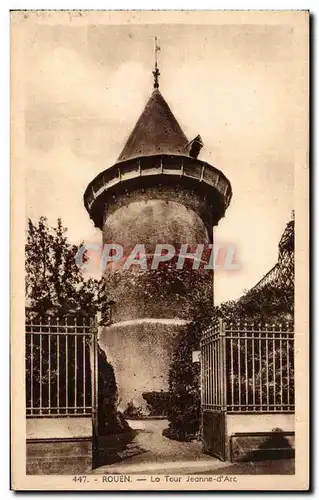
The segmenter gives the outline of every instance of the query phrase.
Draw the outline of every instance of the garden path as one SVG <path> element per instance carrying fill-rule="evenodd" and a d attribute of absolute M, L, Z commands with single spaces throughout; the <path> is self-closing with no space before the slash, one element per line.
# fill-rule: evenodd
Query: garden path
<path fill-rule="evenodd" d="M 128 474 L 136 472 L 155 473 L 165 472 L 178 473 L 189 473 L 197 469 L 202 471 L 206 469 L 211 470 L 225 465 L 225 463 L 203 453 L 201 443 L 197 441 L 187 442 L 174 441 L 163 436 L 162 432 L 168 425 L 168 421 L 164 419 L 154 419 L 150 420 L 128 420 L 130 426 L 138 431 L 134 439 L 128 444 L 122 460 L 113 464 L 100 467 L 93 472 L 100 474 L 127 473 Z"/>

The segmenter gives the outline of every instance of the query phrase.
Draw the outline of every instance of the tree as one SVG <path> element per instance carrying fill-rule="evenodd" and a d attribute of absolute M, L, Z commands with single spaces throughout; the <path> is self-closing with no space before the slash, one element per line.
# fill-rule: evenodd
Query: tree
<path fill-rule="evenodd" d="M 78 247 L 69 243 L 66 236 L 67 230 L 63 225 L 60 217 L 57 221 L 57 227 L 49 227 L 46 217 L 40 217 L 38 223 L 34 223 L 29 218 L 27 241 L 25 249 L 26 261 L 26 278 L 25 282 L 26 288 L 27 311 L 36 316 L 43 317 L 47 315 L 61 316 L 81 314 L 83 316 L 94 316 L 101 305 L 99 293 L 99 282 L 93 278 L 85 279 L 82 272 L 75 259 Z M 84 254 L 83 261 L 87 260 L 86 254 Z"/>

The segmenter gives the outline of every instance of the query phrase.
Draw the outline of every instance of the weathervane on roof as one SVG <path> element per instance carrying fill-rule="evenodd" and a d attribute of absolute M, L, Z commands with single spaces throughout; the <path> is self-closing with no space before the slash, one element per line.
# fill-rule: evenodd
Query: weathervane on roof
<path fill-rule="evenodd" d="M 158 89 L 159 87 L 159 80 L 160 72 L 158 68 L 157 59 L 157 53 L 160 49 L 160 46 L 158 46 L 157 41 L 157 37 L 155 37 L 155 45 L 154 49 L 155 61 L 155 68 L 153 72 L 154 78 L 154 89 Z"/>

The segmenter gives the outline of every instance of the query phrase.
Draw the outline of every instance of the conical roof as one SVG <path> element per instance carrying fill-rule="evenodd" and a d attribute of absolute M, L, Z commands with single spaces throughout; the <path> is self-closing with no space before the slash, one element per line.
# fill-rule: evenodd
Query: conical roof
<path fill-rule="evenodd" d="M 131 134 L 128 139 L 126 144 L 119 157 L 118 162 L 141 156 L 146 156 L 158 154 L 167 154 L 188 155 L 187 147 L 188 141 L 185 135 L 169 107 L 159 90 L 155 89 L 147 103 Z"/>

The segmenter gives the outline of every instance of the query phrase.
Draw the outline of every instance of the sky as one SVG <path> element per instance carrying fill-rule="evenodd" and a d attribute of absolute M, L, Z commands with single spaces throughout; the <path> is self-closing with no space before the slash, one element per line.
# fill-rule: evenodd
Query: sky
<path fill-rule="evenodd" d="M 83 194 L 89 182 L 100 172 L 115 162 L 152 91 L 152 72 L 154 61 L 154 35 L 159 43 L 160 90 L 189 140 L 200 134 L 205 144 L 199 158 L 222 170 L 232 184 L 233 198 L 225 216 L 215 229 L 215 242 L 235 245 L 240 269 L 236 271 L 215 271 L 215 303 L 237 298 L 254 285 L 277 262 L 278 242 L 293 209 L 294 139 L 294 57 L 292 29 L 286 25 L 187 25 L 183 24 L 123 25 L 89 24 L 84 25 L 27 23 L 25 28 L 23 54 L 25 155 L 26 216 L 35 221 L 43 214 L 53 226 L 61 216 L 72 243 L 101 242 L 101 231 L 95 228 L 83 205 Z"/>

